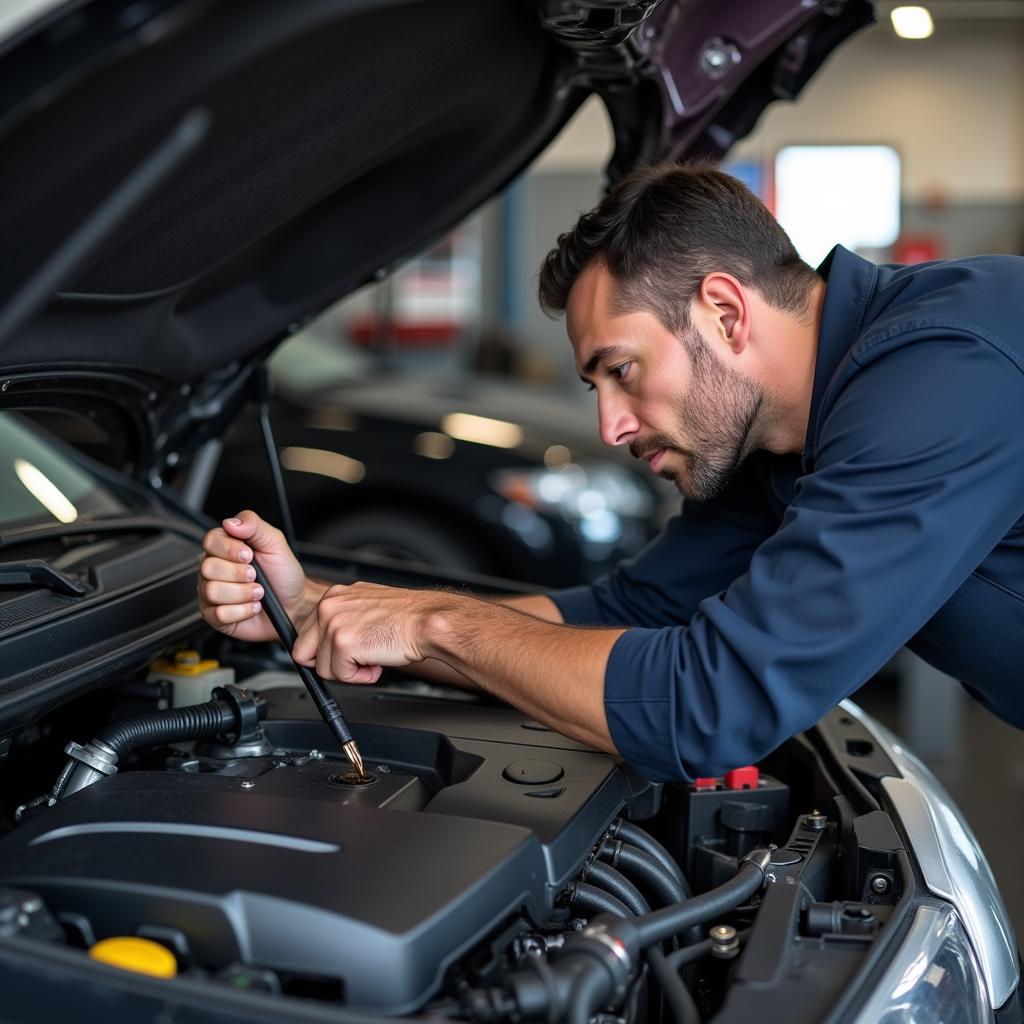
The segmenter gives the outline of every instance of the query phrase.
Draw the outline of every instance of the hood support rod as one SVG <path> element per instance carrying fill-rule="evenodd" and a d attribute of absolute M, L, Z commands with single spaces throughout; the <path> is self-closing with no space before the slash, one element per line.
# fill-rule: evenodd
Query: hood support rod
<path fill-rule="evenodd" d="M 290 547 L 295 551 L 296 539 L 293 522 L 285 488 L 281 464 L 269 417 L 269 396 L 270 392 L 269 375 L 265 360 L 261 360 L 254 366 L 253 377 L 260 432 L 263 442 L 281 517 L 281 527 Z"/>

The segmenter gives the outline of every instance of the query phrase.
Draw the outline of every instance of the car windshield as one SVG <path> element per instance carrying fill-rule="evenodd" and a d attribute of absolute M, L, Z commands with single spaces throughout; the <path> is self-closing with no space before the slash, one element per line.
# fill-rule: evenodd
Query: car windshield
<path fill-rule="evenodd" d="M 123 513 L 127 509 L 104 485 L 65 455 L 29 425 L 11 413 L 0 413 L 0 529 L 37 525 L 44 526 Z"/>

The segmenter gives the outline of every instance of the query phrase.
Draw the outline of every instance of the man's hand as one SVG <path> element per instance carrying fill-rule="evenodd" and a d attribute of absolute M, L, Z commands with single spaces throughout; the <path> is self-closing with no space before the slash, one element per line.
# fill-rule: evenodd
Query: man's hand
<path fill-rule="evenodd" d="M 349 683 L 373 683 L 379 680 L 383 666 L 400 667 L 416 664 L 425 676 L 450 680 L 445 673 L 503 699 L 550 726 L 598 749 L 614 752 L 603 705 L 604 678 L 609 652 L 623 630 L 574 629 L 520 609 L 448 591 L 403 589 L 362 582 L 347 586 L 331 586 L 303 626 L 292 653 L 297 662 L 314 668 L 321 677 Z M 547 599 L 533 598 L 527 606 L 541 612 L 558 611 Z"/>
<path fill-rule="evenodd" d="M 423 646 L 426 623 L 433 610 L 446 601 L 459 600 L 456 595 L 431 591 L 414 591 L 363 582 L 330 587 L 321 599 L 314 614 L 308 616 L 292 652 L 296 661 L 314 669 L 322 678 L 351 683 L 373 683 L 379 680 L 383 666 L 402 667 L 423 661 L 427 656 Z"/>
<path fill-rule="evenodd" d="M 263 641 L 275 639 L 277 634 L 261 607 L 262 589 L 255 581 L 255 571 L 251 564 L 255 554 L 268 581 L 295 625 L 299 628 L 315 607 L 324 589 L 308 579 L 281 532 L 264 521 L 256 513 L 247 510 L 223 521 L 222 527 L 208 531 L 203 540 L 204 557 L 200 565 L 198 588 L 200 612 L 210 626 L 236 638 L 248 641 Z"/>

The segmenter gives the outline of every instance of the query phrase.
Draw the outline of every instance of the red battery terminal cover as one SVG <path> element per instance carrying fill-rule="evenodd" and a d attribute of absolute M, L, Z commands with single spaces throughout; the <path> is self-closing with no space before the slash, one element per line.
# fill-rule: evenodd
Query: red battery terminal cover
<path fill-rule="evenodd" d="M 726 773 L 724 780 L 726 788 L 732 790 L 757 789 L 759 782 L 759 769 L 755 766 L 743 766 Z"/>
<path fill-rule="evenodd" d="M 716 777 L 697 777 L 692 784 L 693 788 L 698 791 L 713 790 L 717 788 L 721 784 L 722 780 Z"/>

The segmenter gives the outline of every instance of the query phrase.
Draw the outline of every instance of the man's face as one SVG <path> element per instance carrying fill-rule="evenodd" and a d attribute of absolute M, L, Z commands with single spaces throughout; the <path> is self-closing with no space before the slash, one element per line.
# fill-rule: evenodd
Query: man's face
<path fill-rule="evenodd" d="M 694 326 L 681 338 L 669 331 L 654 314 L 643 310 L 619 314 L 614 307 L 614 280 L 604 267 L 596 263 L 582 273 L 570 293 L 566 320 L 580 375 L 597 393 L 601 437 L 608 445 L 628 445 L 632 456 L 648 460 L 654 472 L 673 481 L 684 497 L 702 502 L 720 493 L 737 467 L 753 448 L 754 429 L 768 402 L 761 384 L 729 367 Z"/>

